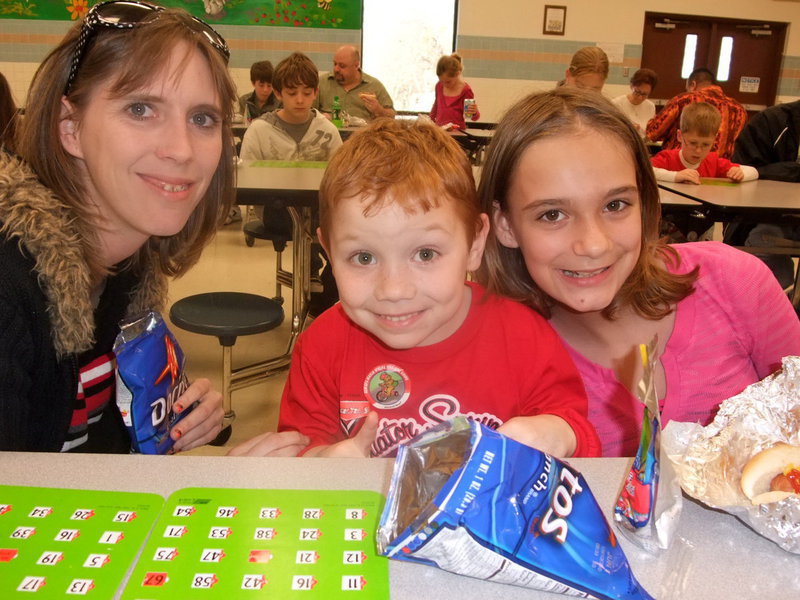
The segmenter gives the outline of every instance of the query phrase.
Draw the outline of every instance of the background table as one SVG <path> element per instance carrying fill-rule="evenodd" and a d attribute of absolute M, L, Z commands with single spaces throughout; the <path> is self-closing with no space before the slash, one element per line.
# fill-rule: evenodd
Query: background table
<path fill-rule="evenodd" d="M 289 364 L 294 344 L 305 326 L 310 298 L 311 242 L 315 236 L 312 209 L 317 206 L 319 189 L 325 163 L 311 163 L 280 161 L 245 161 L 237 168 L 237 205 L 258 205 L 276 208 L 286 208 L 292 218 L 292 245 L 293 259 L 291 280 L 281 283 L 292 286 L 292 317 L 290 338 L 284 354 L 266 361 L 233 370 L 231 388 L 235 390 L 265 378 Z"/>
<path fill-rule="evenodd" d="M 237 458 L 229 457 L 173 456 L 160 457 L 0 452 L 0 479 L 3 484 L 147 492 L 157 493 L 165 497 L 174 491 L 188 486 L 278 489 L 365 489 L 387 493 L 393 463 L 392 459 Z M 800 597 L 800 556 L 783 551 L 777 545 L 758 535 L 734 517 L 685 499 L 677 541 L 669 551 L 656 559 L 638 550 L 624 539 L 619 538 L 637 578 L 651 594 L 660 600 L 697 599 L 759 599 L 780 600 Z M 391 598 L 395 600 L 444 597 L 461 600 L 528 599 L 554 600 L 567 597 L 462 577 L 421 565 L 390 561 Z M 609 518 L 622 480 L 629 467 L 630 459 L 576 459 L 569 461 L 583 473 L 601 507 Z"/>
<path fill-rule="evenodd" d="M 779 219 L 782 214 L 800 213 L 800 185 L 794 183 L 764 180 L 759 180 L 736 184 L 726 180 L 708 179 L 699 185 L 684 183 L 658 182 L 660 187 L 701 203 L 708 209 L 711 217 L 718 221 L 728 222 L 738 217 L 761 220 Z"/>

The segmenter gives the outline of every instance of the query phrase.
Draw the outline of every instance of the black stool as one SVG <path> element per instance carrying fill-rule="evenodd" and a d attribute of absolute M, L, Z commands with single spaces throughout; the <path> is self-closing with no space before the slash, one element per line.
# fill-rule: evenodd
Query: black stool
<path fill-rule="evenodd" d="M 253 247 L 255 239 L 260 239 L 272 241 L 276 256 L 276 294 L 274 299 L 282 303 L 283 299 L 280 286 L 291 287 L 291 273 L 284 270 L 282 264 L 282 254 L 288 243 L 293 239 L 291 217 L 285 208 L 273 209 L 264 207 L 263 219 L 256 219 L 246 222 L 243 228 L 246 243 L 248 247 Z"/>
<path fill-rule="evenodd" d="M 194 333 L 217 336 L 223 349 L 222 390 L 225 413 L 222 430 L 219 435 L 211 444 L 220 446 L 225 444 L 230 437 L 235 416 L 231 403 L 232 349 L 238 336 L 255 334 L 269 331 L 280 325 L 285 317 L 280 302 L 254 294 L 235 292 L 213 292 L 193 295 L 179 300 L 170 308 L 170 320 L 176 326 Z"/>

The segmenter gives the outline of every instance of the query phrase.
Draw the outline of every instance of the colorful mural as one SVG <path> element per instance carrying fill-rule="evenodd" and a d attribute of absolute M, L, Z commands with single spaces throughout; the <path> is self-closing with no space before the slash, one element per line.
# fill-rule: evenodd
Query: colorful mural
<path fill-rule="evenodd" d="M 154 3 L 169 7 L 180 7 L 197 16 L 203 18 L 213 24 L 354 29 L 361 29 L 362 0 L 158 0 Z M 97 1 L 91 0 L 0 0 L 0 18 L 15 19 L 80 20 Z"/>

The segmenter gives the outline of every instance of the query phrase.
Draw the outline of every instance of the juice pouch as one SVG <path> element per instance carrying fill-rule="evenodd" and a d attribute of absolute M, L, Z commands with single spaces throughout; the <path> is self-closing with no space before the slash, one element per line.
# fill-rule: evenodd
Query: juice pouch
<path fill-rule="evenodd" d="M 120 323 L 121 330 L 115 341 L 114 348 L 117 362 L 116 381 L 116 401 L 131 438 L 133 452 L 145 454 L 164 454 L 170 451 L 174 442 L 169 434 L 172 427 L 193 409 L 194 404 L 177 415 L 172 410 L 173 404 L 189 385 L 184 370 L 184 354 L 160 314 L 154 311 L 149 311 L 143 315 Z"/>
<path fill-rule="evenodd" d="M 461 416 L 426 431 L 398 449 L 387 501 L 377 532 L 378 552 L 385 556 L 432 565 L 451 572 L 502 583 L 577 596 L 607 599 L 653 600 L 634 578 L 625 555 L 582 475 L 566 463 L 533 448 L 514 441 L 482 425 Z"/>
<path fill-rule="evenodd" d="M 670 460 L 664 460 L 661 455 L 661 421 L 655 385 L 655 368 L 657 337 L 646 346 L 642 343 L 639 348 L 643 366 L 643 375 L 635 393 L 643 404 L 642 430 L 639 447 L 631 468 L 624 482 L 615 507 L 614 519 L 623 535 L 647 551 L 656 554 L 670 545 L 682 509 L 682 500 L 678 481 Z"/>

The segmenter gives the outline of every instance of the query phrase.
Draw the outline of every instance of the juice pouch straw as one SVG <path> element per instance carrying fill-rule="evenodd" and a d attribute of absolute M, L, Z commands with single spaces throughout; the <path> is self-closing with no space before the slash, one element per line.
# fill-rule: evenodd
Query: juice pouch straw
<path fill-rule="evenodd" d="M 682 498 L 678 481 L 671 462 L 661 455 L 661 422 L 655 385 L 654 368 L 656 360 L 657 336 L 648 345 L 640 344 L 639 348 L 643 365 L 643 373 L 635 394 L 643 404 L 642 430 L 639 447 L 631 468 L 625 480 L 614 510 L 614 517 L 618 528 L 624 536 L 650 553 L 657 554 L 660 550 L 668 548 L 676 528 L 682 505 Z"/>

